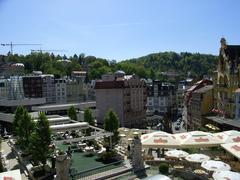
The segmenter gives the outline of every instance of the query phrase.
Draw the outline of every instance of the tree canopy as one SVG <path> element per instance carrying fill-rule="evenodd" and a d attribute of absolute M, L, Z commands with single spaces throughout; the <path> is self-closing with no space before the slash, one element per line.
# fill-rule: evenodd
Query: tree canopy
<path fill-rule="evenodd" d="M 87 107 L 84 111 L 84 121 L 90 123 L 88 124 L 94 126 L 95 125 L 93 116 L 92 115 L 92 111 L 88 108 Z"/>
<path fill-rule="evenodd" d="M 13 126 L 14 132 L 17 137 L 17 140 L 19 144 L 23 150 L 28 150 L 29 146 L 29 139 L 32 133 L 35 129 L 35 124 L 33 120 L 30 115 L 26 109 L 22 107 L 18 107 L 15 113 Z"/>
<path fill-rule="evenodd" d="M 68 116 L 73 120 L 77 120 L 77 114 L 76 110 L 74 106 L 71 106 L 68 110 Z"/>
<path fill-rule="evenodd" d="M 88 70 L 88 80 L 96 79 L 100 79 L 102 74 L 108 73 L 112 73 L 120 69 L 126 72 L 126 74 L 136 74 L 142 78 L 162 78 L 161 72 L 169 71 L 173 71 L 183 76 L 190 72 L 193 77 L 200 77 L 204 75 L 211 75 L 216 68 L 217 62 L 217 56 L 207 54 L 193 53 L 184 52 L 180 53 L 170 52 L 163 52 L 155 53 L 144 56 L 137 58 L 125 60 L 117 62 L 113 60 L 109 60 L 92 56 L 86 56 L 83 54 L 78 55 L 74 54 L 75 55 L 69 57 L 56 55 L 47 53 L 39 53 L 33 53 L 26 55 L 10 54 L 6 57 L 4 59 L 5 62 L 19 62 L 24 64 L 25 66 L 26 73 L 30 73 L 34 70 L 39 70 L 45 73 L 49 73 L 60 76 L 70 75 L 73 70 Z M 64 63 L 58 60 L 64 59 L 68 58 L 69 63 Z"/>
<path fill-rule="evenodd" d="M 112 142 L 114 146 L 118 141 L 119 140 L 118 133 L 119 123 L 119 119 L 116 113 L 111 109 L 106 113 L 104 120 L 104 128 L 105 130 L 113 133 L 114 134 L 112 138 Z"/>
<path fill-rule="evenodd" d="M 39 112 L 39 118 L 36 124 L 36 128 L 34 132 L 31 134 L 30 143 L 30 152 L 35 162 L 41 162 L 42 164 L 46 164 L 47 159 L 51 153 L 49 146 L 51 143 L 51 131 L 49 125 L 49 123 L 46 116 L 42 111 L 40 114 Z"/>

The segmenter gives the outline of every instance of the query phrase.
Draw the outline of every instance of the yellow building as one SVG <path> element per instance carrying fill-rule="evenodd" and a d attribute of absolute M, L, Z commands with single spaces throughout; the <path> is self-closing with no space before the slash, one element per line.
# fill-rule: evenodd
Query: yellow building
<path fill-rule="evenodd" d="M 202 127 L 203 127 L 204 123 L 203 120 L 203 116 L 204 116 L 210 113 L 213 108 L 213 85 L 208 85 L 196 90 L 192 93 L 192 97 L 189 103 L 189 110 L 188 108 L 190 119 L 189 117 L 190 122 L 187 122 L 192 125 L 189 125 L 189 130 L 197 130 Z"/>
<path fill-rule="evenodd" d="M 240 64 L 239 66 L 240 60 L 240 46 L 238 45 L 227 45 L 226 41 L 223 37 L 220 42 L 221 42 L 221 46 L 219 56 L 219 60 L 217 70 L 214 74 L 213 80 L 214 86 L 214 107 L 216 111 L 217 112 L 221 115 L 227 118 L 234 118 L 235 116 L 235 93 L 236 89 L 240 86 Z"/>

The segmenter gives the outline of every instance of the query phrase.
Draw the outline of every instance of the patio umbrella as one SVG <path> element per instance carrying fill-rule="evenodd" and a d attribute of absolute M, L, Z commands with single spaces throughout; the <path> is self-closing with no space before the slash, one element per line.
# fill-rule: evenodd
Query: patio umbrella
<path fill-rule="evenodd" d="M 174 135 L 180 143 L 180 146 L 183 147 L 188 147 L 186 148 L 193 147 L 199 148 L 202 147 L 210 147 L 217 146 L 222 143 L 221 142 L 218 138 L 213 136 L 212 134 L 208 132 L 198 131 L 191 131 L 193 132 L 188 132 L 184 133 L 174 134 Z"/>
<path fill-rule="evenodd" d="M 221 142 L 222 143 L 229 143 L 240 142 L 240 133 L 239 131 L 231 130 L 229 131 L 225 131 L 218 133 L 213 134 L 213 136 L 217 137 Z"/>
<path fill-rule="evenodd" d="M 212 177 L 213 177 L 214 180 L 240 180 L 240 173 L 235 172 L 231 171 L 216 171 L 218 172 L 214 172 Z"/>
<path fill-rule="evenodd" d="M 139 135 L 139 133 L 137 132 L 133 132 L 133 135 Z"/>
<path fill-rule="evenodd" d="M 187 157 L 185 156 L 190 155 L 186 152 L 181 150 L 169 150 L 171 151 L 167 151 L 165 154 L 166 156 L 179 158 L 183 157 Z"/>
<path fill-rule="evenodd" d="M 227 171 L 231 169 L 231 167 L 227 164 L 221 161 L 209 160 L 207 161 L 202 162 L 201 167 L 202 167 L 207 170 L 210 171 Z"/>
<path fill-rule="evenodd" d="M 202 154 L 192 154 L 187 156 L 184 158 L 188 161 L 193 162 L 200 162 L 198 163 L 210 160 L 210 157 L 206 155 Z"/>
<path fill-rule="evenodd" d="M 227 151 L 239 159 L 240 159 L 240 143 L 228 143 L 226 144 L 221 144 L 222 147 Z"/>
<path fill-rule="evenodd" d="M 122 138 L 123 137 L 127 137 L 125 136 L 127 135 L 123 134 L 118 135 Z"/>
<path fill-rule="evenodd" d="M 180 146 L 180 144 L 179 142 L 174 135 L 161 131 L 157 131 L 155 132 L 146 134 L 141 136 L 141 140 L 142 144 L 143 147 L 152 148 L 176 148 Z"/>

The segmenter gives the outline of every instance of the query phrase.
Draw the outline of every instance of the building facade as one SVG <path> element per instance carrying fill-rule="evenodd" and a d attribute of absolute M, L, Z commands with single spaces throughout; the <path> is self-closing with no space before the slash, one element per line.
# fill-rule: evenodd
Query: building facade
<path fill-rule="evenodd" d="M 96 81 L 95 87 L 96 99 L 96 107 L 99 111 L 98 118 L 97 122 L 99 126 L 103 126 L 104 122 L 104 118 L 106 113 L 110 109 L 114 110 L 117 114 L 119 118 L 120 122 L 120 126 L 124 127 L 133 128 L 141 128 L 146 117 L 146 101 L 147 97 L 146 86 L 145 81 L 141 80 L 135 75 L 125 75 L 125 73 L 121 71 L 118 71 L 113 75 L 102 76 L 102 80 Z"/>
<path fill-rule="evenodd" d="M 212 85 L 213 82 L 210 80 L 206 79 L 202 79 L 191 86 L 187 91 L 184 98 L 184 104 L 182 117 L 184 124 L 185 129 L 191 129 L 192 123 L 192 116 L 190 110 L 190 108 L 191 104 L 190 104 L 192 97 L 193 93 L 197 90 L 208 85 Z"/>
<path fill-rule="evenodd" d="M 66 83 L 66 79 L 55 79 L 55 89 L 56 95 L 55 93 L 56 99 L 56 103 L 59 104 L 63 104 L 67 102 L 67 92 Z"/>
<path fill-rule="evenodd" d="M 168 113 L 169 109 L 176 110 L 176 89 L 174 85 L 169 83 L 162 82 L 157 80 L 154 80 L 152 84 L 153 85 L 148 86 L 148 90 L 147 105 L 148 110 L 153 112 L 157 114 L 161 114 L 164 115 L 167 111 Z"/>
<path fill-rule="evenodd" d="M 189 107 L 188 111 L 189 121 L 188 119 L 189 129 L 187 130 L 199 130 L 199 128 L 202 128 L 204 124 L 204 121 L 203 116 L 208 114 L 211 113 L 211 112 L 213 108 L 213 85 L 208 85 L 206 86 L 205 86 L 196 90 L 192 93 L 192 97 L 189 103 Z"/>
<path fill-rule="evenodd" d="M 214 105 L 217 110 L 222 113 L 223 116 L 227 118 L 234 118 L 235 116 L 235 108 L 236 110 L 235 101 L 235 92 L 240 86 L 240 64 L 239 66 L 240 60 L 240 46 L 238 45 L 227 45 L 226 41 L 223 37 L 221 40 L 221 46 L 219 54 L 219 60 L 217 70 L 214 75 L 214 100 L 215 104 Z"/>
<path fill-rule="evenodd" d="M 50 104 L 52 103 L 56 103 L 56 93 L 55 89 L 54 76 L 52 75 L 38 75 L 36 76 L 25 76 L 24 75 L 23 80 L 24 96 L 27 98 L 40 98 L 45 97 L 46 99 L 46 103 Z"/>

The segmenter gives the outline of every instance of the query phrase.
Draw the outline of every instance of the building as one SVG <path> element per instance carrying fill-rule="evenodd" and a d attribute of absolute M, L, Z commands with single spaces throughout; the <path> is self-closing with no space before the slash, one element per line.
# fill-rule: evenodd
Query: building
<path fill-rule="evenodd" d="M 184 97 L 188 89 L 191 87 L 193 79 L 189 78 L 186 79 L 181 81 L 179 81 L 176 93 L 176 100 L 178 112 L 178 114 L 181 114 L 183 110 L 184 104 Z"/>
<path fill-rule="evenodd" d="M 19 99 L 23 99 L 24 98 L 23 85 L 22 77 L 20 76 L 11 76 L 7 79 L 1 79 L 0 82 L 0 99 L 15 100 Z"/>
<path fill-rule="evenodd" d="M 40 98 L 45 97 L 46 99 L 46 103 L 50 104 L 52 103 L 56 103 L 56 93 L 55 88 L 54 77 L 55 76 L 46 74 L 46 75 L 25 76 L 23 78 L 24 96 L 27 98 Z"/>
<path fill-rule="evenodd" d="M 41 76 L 25 76 L 24 75 L 23 80 L 24 96 L 27 98 L 42 98 L 43 96 L 43 91 L 42 86 L 43 84 Z"/>
<path fill-rule="evenodd" d="M 185 95 L 184 98 L 184 104 L 182 117 L 184 124 L 184 125 L 187 130 L 190 129 L 191 129 L 192 123 L 191 125 L 192 119 L 191 119 L 192 117 L 190 111 L 190 105 L 192 104 L 190 104 L 193 92 L 194 92 L 199 89 L 208 85 L 212 85 L 212 81 L 207 79 L 203 79 L 197 82 L 187 90 Z"/>
<path fill-rule="evenodd" d="M 222 112 L 223 116 L 227 118 L 234 118 L 235 116 L 235 92 L 240 86 L 240 70 L 239 72 L 240 65 L 239 67 L 240 59 L 240 45 L 227 45 L 226 41 L 223 37 L 221 40 L 221 46 L 219 56 L 219 60 L 217 70 L 215 73 L 214 82 L 214 93 L 215 109 L 216 109 L 220 112 Z"/>
<path fill-rule="evenodd" d="M 188 117 L 188 122 L 189 126 L 188 130 L 199 130 L 199 128 L 203 127 L 204 123 L 203 115 L 204 116 L 210 113 L 212 113 L 211 112 L 213 108 L 213 85 L 208 85 L 206 86 L 205 86 L 196 90 L 192 93 L 192 97 L 190 101 L 189 100 Z"/>
<path fill-rule="evenodd" d="M 84 90 L 84 83 L 81 81 L 76 80 L 78 79 L 67 79 L 66 82 L 67 101 L 67 103 L 80 102 L 82 102 L 86 100 L 86 92 Z"/>
<path fill-rule="evenodd" d="M 213 112 L 211 116 L 205 116 L 206 126 L 210 127 L 214 127 L 214 129 L 218 129 L 223 131 L 226 130 L 230 130 L 234 129 L 236 130 L 240 130 L 239 107 L 239 99 L 240 77 L 240 45 L 228 45 L 223 37 L 220 41 L 221 45 L 219 53 L 217 70 L 214 73 L 213 79 L 214 91 L 214 105 Z"/>
<path fill-rule="evenodd" d="M 235 110 L 236 108 L 235 113 L 235 118 L 236 120 L 240 120 L 240 88 L 238 88 L 235 92 L 235 105 L 236 107 Z"/>
<path fill-rule="evenodd" d="M 156 80 L 154 80 L 152 84 L 147 87 L 148 92 L 147 101 L 147 108 L 148 110 L 153 112 L 156 114 L 164 115 L 165 113 L 169 111 L 169 109 L 174 110 L 176 110 L 176 90 L 174 85 L 169 83 L 163 82 Z"/>
<path fill-rule="evenodd" d="M 66 90 L 67 92 L 66 83 L 66 79 L 55 79 L 55 89 L 56 95 L 55 93 L 56 99 L 56 103 L 58 104 L 62 104 L 66 103 L 67 99 L 67 94 Z"/>
<path fill-rule="evenodd" d="M 117 114 L 119 118 L 121 127 L 136 128 L 141 128 L 146 117 L 146 101 L 147 97 L 146 86 L 144 80 L 140 80 L 137 75 L 127 75 L 122 71 L 118 71 L 113 75 L 106 75 L 102 76 L 102 80 L 98 80 L 95 85 L 96 101 L 96 108 L 99 110 L 97 122 L 99 126 L 103 126 L 104 120 L 105 115 L 109 109 L 113 109 Z"/>
<path fill-rule="evenodd" d="M 0 79 L 0 99 L 8 99 L 8 93 L 7 80 L 5 79 Z"/>

